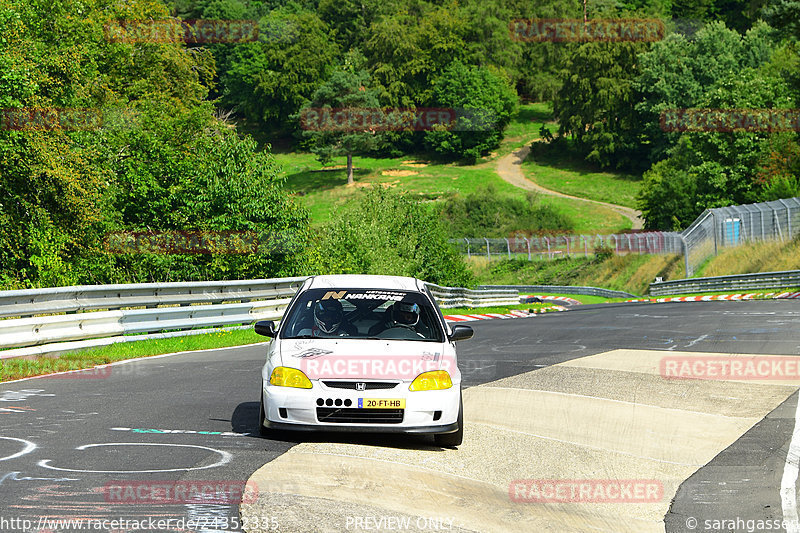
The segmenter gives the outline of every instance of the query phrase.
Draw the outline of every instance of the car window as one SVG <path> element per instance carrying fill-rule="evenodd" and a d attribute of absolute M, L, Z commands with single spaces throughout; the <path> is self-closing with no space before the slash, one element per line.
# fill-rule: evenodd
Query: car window
<path fill-rule="evenodd" d="M 444 333 L 436 310 L 424 294 L 414 292 L 372 289 L 312 289 L 298 296 L 287 315 L 279 338 L 331 338 L 344 337 L 368 339 L 405 340 L 443 342 Z"/>

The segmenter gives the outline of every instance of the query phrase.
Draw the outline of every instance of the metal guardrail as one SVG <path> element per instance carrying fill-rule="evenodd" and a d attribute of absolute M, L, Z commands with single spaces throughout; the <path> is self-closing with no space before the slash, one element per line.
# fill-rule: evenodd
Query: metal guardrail
<path fill-rule="evenodd" d="M 4 291 L 0 292 L 0 341 L 0 359 L 48 355 L 114 343 L 208 332 L 210 328 L 251 324 L 258 320 L 280 319 L 287 305 L 306 277 L 210 282 L 189 282 L 61 287 L 41 289 Z M 441 307 L 505 305 L 518 303 L 518 292 L 513 290 L 473 290 L 428 284 Z"/>
<path fill-rule="evenodd" d="M 251 323 L 264 319 L 280 319 L 292 296 L 307 277 L 207 282 L 186 282 L 62 287 L 0 292 L 0 318 L 0 342 L 0 359 L 54 354 L 124 341 L 161 338 L 206 332 L 195 328 L 214 328 Z"/>
<path fill-rule="evenodd" d="M 581 286 L 562 286 L 540 285 L 482 285 L 477 289 L 489 289 L 493 290 L 504 289 L 513 289 L 519 292 L 538 292 L 566 294 L 588 295 L 609 298 L 635 298 L 636 296 L 626 292 L 593 287 Z"/>
<path fill-rule="evenodd" d="M 774 289 L 800 287 L 800 270 L 792 271 L 768 272 L 761 273 L 712 277 L 684 279 L 650 283 L 649 294 L 655 296 L 701 292 L 711 292 L 731 290 Z"/>
<path fill-rule="evenodd" d="M 431 283 L 425 283 L 441 308 L 468 307 L 485 307 L 501 305 L 513 305 L 519 303 L 519 292 L 513 288 L 495 289 L 496 288 L 475 290 L 471 289 L 439 286 Z"/>
<path fill-rule="evenodd" d="M 4 291 L 0 291 L 0 318 L 34 316 L 38 314 L 69 313 L 106 309 L 110 310 L 137 307 L 152 307 L 163 305 L 211 304 L 236 301 L 244 302 L 248 301 L 291 297 L 307 277 L 209 282 L 183 282 L 80 286 Z"/>

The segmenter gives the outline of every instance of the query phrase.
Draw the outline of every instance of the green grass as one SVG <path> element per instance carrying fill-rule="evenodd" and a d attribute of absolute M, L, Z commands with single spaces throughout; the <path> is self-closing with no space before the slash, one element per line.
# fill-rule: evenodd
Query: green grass
<path fill-rule="evenodd" d="M 552 102 L 543 103 L 534 103 L 522 104 L 516 117 L 510 122 L 505 131 L 505 137 L 500 147 L 488 158 L 483 161 L 503 156 L 524 146 L 532 140 L 540 137 L 540 129 L 543 124 L 553 135 L 559 129 L 553 118 Z"/>
<path fill-rule="evenodd" d="M 346 183 L 345 156 L 334 158 L 330 165 L 323 167 L 313 154 L 275 149 L 274 155 L 287 179 L 286 188 L 297 196 L 303 205 L 310 211 L 312 224 L 319 225 L 329 220 L 333 212 L 365 186 L 382 186 L 396 188 L 425 200 L 436 201 L 457 194 L 466 194 L 486 185 L 493 185 L 499 194 L 525 197 L 526 192 L 503 181 L 495 172 L 496 158 L 520 148 L 539 136 L 539 129 L 544 122 L 552 132 L 558 128 L 552 121 L 552 109 L 549 103 L 522 104 L 518 115 L 508 126 L 505 139 L 496 152 L 475 165 L 464 165 L 430 160 L 422 156 L 409 155 L 395 158 L 354 157 L 354 172 L 355 186 L 349 188 Z M 632 205 L 639 183 L 629 177 L 605 172 L 589 172 L 585 168 L 554 160 L 547 163 L 525 162 L 523 170 L 532 165 L 535 172 L 562 178 L 566 181 L 579 184 L 568 192 L 578 193 L 585 189 L 598 199 L 622 205 Z M 574 222 L 573 233 L 611 233 L 630 229 L 632 223 L 628 219 L 610 209 L 588 203 L 541 195 L 541 203 L 552 205 Z M 611 187 L 607 193 L 601 192 L 604 187 Z M 550 189 L 549 182 L 542 185 Z"/>
<path fill-rule="evenodd" d="M 165 339 L 157 339 L 120 343 L 62 354 L 59 358 L 43 357 L 32 359 L 13 359 L 0 361 L 0 382 L 56 372 L 91 368 L 95 366 L 123 360 L 186 351 L 226 347 L 264 342 L 265 338 L 254 333 L 252 329 L 234 330 Z"/>
<path fill-rule="evenodd" d="M 641 178 L 627 174 L 600 171 L 582 162 L 573 161 L 567 158 L 546 158 L 529 154 L 528 158 L 523 162 L 522 169 L 526 177 L 545 188 L 573 196 L 636 208 L 636 197 L 641 187 Z"/>

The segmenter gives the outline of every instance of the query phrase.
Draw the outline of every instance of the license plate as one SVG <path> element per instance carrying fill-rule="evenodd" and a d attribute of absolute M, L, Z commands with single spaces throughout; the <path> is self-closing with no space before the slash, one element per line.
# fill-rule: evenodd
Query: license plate
<path fill-rule="evenodd" d="M 405 409 L 405 399 L 386 399 L 358 398 L 358 408 L 371 409 Z"/>

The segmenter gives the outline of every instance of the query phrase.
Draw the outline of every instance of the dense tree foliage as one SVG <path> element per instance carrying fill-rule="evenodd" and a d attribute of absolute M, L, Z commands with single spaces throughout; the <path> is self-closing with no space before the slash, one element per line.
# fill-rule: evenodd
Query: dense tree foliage
<path fill-rule="evenodd" d="M 0 43 L 0 64 L 4 65 L 0 90 L 0 107 L 5 108 L 5 126 L 0 132 L 0 275 L 6 285 L 48 285 L 103 282 L 255 277 L 292 272 L 295 267 L 287 245 L 268 253 L 244 255 L 107 254 L 103 244 L 109 232 L 139 230 L 158 232 L 174 230 L 251 231 L 265 237 L 290 234 L 301 243 L 307 234 L 307 215 L 282 191 L 276 165 L 268 152 L 258 152 L 254 141 L 239 137 L 232 126 L 215 117 L 213 106 L 206 100 L 209 80 L 214 76 L 214 59 L 207 51 L 187 49 L 182 43 L 141 43 L 113 42 L 105 38 L 104 25 L 120 19 L 137 20 L 166 17 L 166 9 L 158 3 L 58 2 L 3 0 L 0 18 L 4 38 Z M 57 127 L 33 120 L 36 113 L 60 118 L 84 111 L 92 120 L 77 127 Z M 8 108 L 20 110 L 15 122 L 10 122 Z"/>
<path fill-rule="evenodd" d="M 331 221 L 322 228 L 321 239 L 315 259 L 317 273 L 341 273 L 411 275 L 437 284 L 467 287 L 471 281 L 471 275 L 459 254 L 449 245 L 447 231 L 444 222 L 424 205 L 400 193 L 380 187 L 365 192 L 338 212 Z"/>

